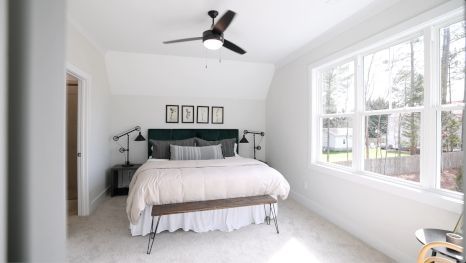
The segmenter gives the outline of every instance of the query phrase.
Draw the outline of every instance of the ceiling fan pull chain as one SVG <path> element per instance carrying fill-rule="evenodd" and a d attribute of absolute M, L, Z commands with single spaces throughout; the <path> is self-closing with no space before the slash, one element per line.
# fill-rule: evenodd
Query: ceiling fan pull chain
<path fill-rule="evenodd" d="M 205 50 L 204 54 L 205 52 L 205 57 L 204 55 L 205 59 L 205 69 L 207 69 L 208 68 L 207 63 L 207 50 Z"/>
<path fill-rule="evenodd" d="M 222 50 L 220 47 L 219 52 L 219 63 L 222 63 L 222 51 L 220 50 Z"/>

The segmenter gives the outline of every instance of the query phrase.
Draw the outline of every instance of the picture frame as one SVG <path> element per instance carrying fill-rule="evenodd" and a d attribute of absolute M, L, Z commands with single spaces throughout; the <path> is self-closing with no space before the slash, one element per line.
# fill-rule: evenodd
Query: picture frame
<path fill-rule="evenodd" d="M 166 123 L 179 123 L 179 105 L 166 105 Z"/>
<path fill-rule="evenodd" d="M 211 123 L 214 124 L 224 124 L 224 107 L 222 106 L 212 106 L 211 109 L 212 109 L 211 116 L 212 116 Z"/>
<path fill-rule="evenodd" d="M 197 106 L 197 113 L 196 118 L 197 116 L 196 122 L 200 124 L 208 124 L 209 122 L 209 106 Z"/>
<path fill-rule="evenodd" d="M 192 105 L 182 105 L 181 109 L 181 113 L 182 117 L 181 119 L 182 123 L 194 123 L 194 108 L 196 108 Z"/>

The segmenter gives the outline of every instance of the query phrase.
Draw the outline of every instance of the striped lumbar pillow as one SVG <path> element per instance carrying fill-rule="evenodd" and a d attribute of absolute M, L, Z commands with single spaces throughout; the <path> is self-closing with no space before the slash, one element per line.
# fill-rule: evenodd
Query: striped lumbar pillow
<path fill-rule="evenodd" d="M 222 146 L 222 153 L 224 157 L 231 157 L 235 156 L 236 151 L 234 146 L 237 141 L 237 139 L 236 138 L 226 139 L 215 141 L 209 141 L 201 139 L 196 137 L 195 140 L 196 146 L 203 146 L 216 145 L 221 144 Z"/>
<path fill-rule="evenodd" d="M 201 147 L 196 147 L 182 146 L 170 145 L 170 154 L 171 160 L 202 160 L 219 159 L 223 159 L 222 148 L 220 144 L 218 145 L 207 146 Z"/>

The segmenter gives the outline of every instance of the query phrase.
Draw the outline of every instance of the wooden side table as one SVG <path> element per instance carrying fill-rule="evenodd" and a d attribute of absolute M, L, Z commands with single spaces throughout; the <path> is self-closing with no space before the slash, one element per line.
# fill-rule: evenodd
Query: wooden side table
<path fill-rule="evenodd" d="M 428 243 L 439 241 L 446 242 L 446 233 L 449 233 L 454 231 L 450 231 L 438 229 L 420 229 L 415 232 L 415 235 L 418 241 L 424 245 Z M 458 262 L 464 262 L 463 260 L 463 256 L 459 253 L 455 251 L 447 249 L 444 247 L 437 247 L 432 249 L 432 255 L 434 256 L 438 253 L 439 253 L 455 260 Z"/>
<path fill-rule="evenodd" d="M 111 172 L 111 196 L 120 195 L 127 195 L 128 193 L 129 188 L 129 184 L 131 181 L 132 177 L 136 171 L 142 164 L 133 164 L 132 166 L 116 165 L 112 167 Z"/>

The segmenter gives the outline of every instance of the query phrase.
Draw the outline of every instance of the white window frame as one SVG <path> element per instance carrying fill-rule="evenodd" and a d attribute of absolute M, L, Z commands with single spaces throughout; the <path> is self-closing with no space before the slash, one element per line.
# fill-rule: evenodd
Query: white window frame
<path fill-rule="evenodd" d="M 433 200 L 444 206 L 446 201 L 451 203 L 454 211 L 458 210 L 458 204 L 463 204 L 463 193 L 442 189 L 439 184 L 440 176 L 440 158 L 441 154 L 440 123 L 434 116 L 438 117 L 442 110 L 449 107 L 456 109 L 464 109 L 464 103 L 451 106 L 445 106 L 439 105 L 440 87 L 439 83 L 440 70 L 439 29 L 456 22 L 464 20 L 463 10 L 460 8 L 434 18 L 421 20 L 417 25 L 406 28 L 399 26 L 394 30 L 388 30 L 376 37 L 377 41 L 366 41 L 366 47 L 350 48 L 333 55 L 328 58 L 309 66 L 310 105 L 309 142 L 310 159 L 309 164 L 310 168 L 329 174 L 333 174 L 342 178 L 372 185 L 374 181 L 383 188 L 379 183 L 389 184 L 398 188 L 396 192 L 401 189 L 401 195 L 418 196 L 414 199 L 419 199 L 419 193 L 423 193 L 423 202 L 431 204 Z M 364 116 L 390 112 L 404 112 L 406 108 L 365 112 L 365 103 L 363 95 L 363 80 L 364 72 L 362 60 L 364 56 L 383 49 L 406 41 L 420 35 L 424 36 L 424 106 L 408 108 L 410 112 L 414 109 L 421 113 L 420 140 L 421 149 L 420 164 L 420 183 L 364 171 Z M 321 126 L 319 121 L 322 116 L 320 77 L 322 69 L 343 64 L 351 60 L 355 61 L 356 80 L 355 91 L 355 112 L 347 115 L 353 117 L 353 130 L 352 167 L 348 167 L 330 163 L 319 161 L 319 157 L 321 153 Z M 432 140 L 437 143 L 427 147 Z M 437 154 L 428 154 L 434 149 Z M 332 114 L 340 117 L 346 114 Z M 386 35 L 382 39 L 380 35 Z"/>

